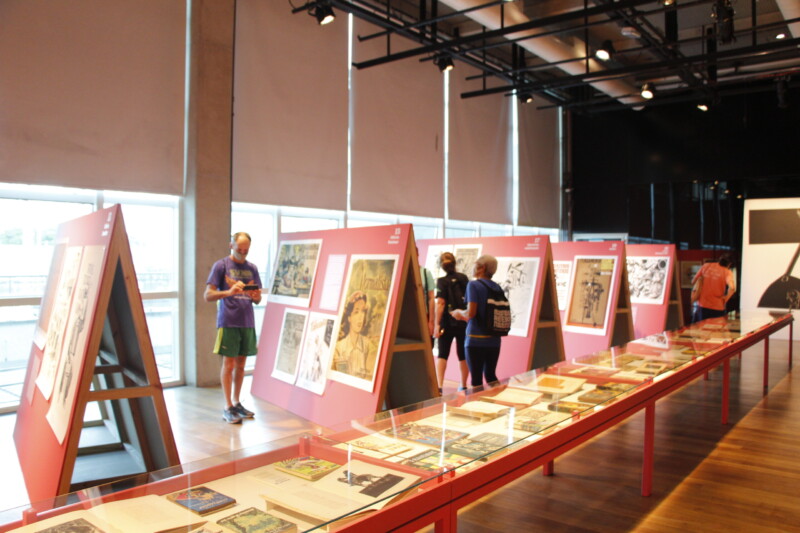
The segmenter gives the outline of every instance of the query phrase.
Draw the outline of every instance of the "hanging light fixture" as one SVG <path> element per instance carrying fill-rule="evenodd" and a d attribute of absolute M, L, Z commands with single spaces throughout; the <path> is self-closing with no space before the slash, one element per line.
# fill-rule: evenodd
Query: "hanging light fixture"
<path fill-rule="evenodd" d="M 615 51 L 612 42 L 609 40 L 605 40 L 599 48 L 595 52 L 595 57 L 602 61 L 608 61 L 613 55 Z"/>
<path fill-rule="evenodd" d="M 439 54 L 433 58 L 434 64 L 438 67 L 441 72 L 449 71 L 454 68 L 454 64 L 452 58 L 447 54 Z"/>
<path fill-rule="evenodd" d="M 649 83 L 646 83 L 642 86 L 640 95 L 641 94 L 642 98 L 649 100 L 653 98 L 654 96 L 654 89 L 653 85 Z"/>
<path fill-rule="evenodd" d="M 325 25 L 333 22 L 335 18 L 335 14 L 332 8 L 329 3 L 325 2 L 318 2 L 315 7 L 312 7 L 309 11 L 309 13 L 316 17 L 317 21 L 319 25 Z"/>
<path fill-rule="evenodd" d="M 520 103 L 524 104 L 531 103 L 534 99 L 533 95 L 531 93 L 527 92 L 520 92 L 522 93 L 518 93 L 518 98 L 520 102 Z"/>

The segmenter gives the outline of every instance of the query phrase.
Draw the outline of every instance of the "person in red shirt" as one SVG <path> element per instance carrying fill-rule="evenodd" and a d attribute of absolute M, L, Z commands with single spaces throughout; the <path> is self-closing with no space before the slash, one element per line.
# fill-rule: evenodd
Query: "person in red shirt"
<path fill-rule="evenodd" d="M 718 261 L 704 264 L 694 277 L 692 281 L 693 285 L 702 279 L 698 294 L 697 305 L 693 318 L 693 322 L 711 318 L 725 316 L 727 303 L 736 291 L 736 285 L 734 275 L 730 268 L 731 262 L 727 256 L 722 256 Z"/>

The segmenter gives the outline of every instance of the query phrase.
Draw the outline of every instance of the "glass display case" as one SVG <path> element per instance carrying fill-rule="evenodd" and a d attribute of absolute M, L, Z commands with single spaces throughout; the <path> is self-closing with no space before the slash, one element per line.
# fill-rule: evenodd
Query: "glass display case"
<path fill-rule="evenodd" d="M 148 532 L 161 531 L 266 531 L 285 532 L 355 528 L 364 517 L 380 515 L 384 524 L 405 524 L 419 516 L 422 524 L 438 521 L 437 513 L 454 501 L 460 506 L 545 463 L 649 405 L 737 352 L 792 322 L 791 315 L 771 316 L 766 313 L 749 313 L 736 320 L 713 319 L 518 375 L 488 388 L 480 388 L 388 411 L 316 434 L 305 434 L 110 484 L 100 486 L 0 514 L 1 531 L 49 532 L 62 531 Z"/>

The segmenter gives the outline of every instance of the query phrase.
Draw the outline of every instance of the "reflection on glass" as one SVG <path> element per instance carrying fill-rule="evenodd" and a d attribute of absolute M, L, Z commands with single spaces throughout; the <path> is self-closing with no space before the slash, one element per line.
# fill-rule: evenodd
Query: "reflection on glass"
<path fill-rule="evenodd" d="M 33 200 L 4 199 L 0 198 L 0 258 L 25 258 L 25 262 L 8 260 L 0 262 L 0 297 L 39 297 L 43 294 L 58 226 L 64 222 L 88 214 L 92 211 L 92 204 Z"/>

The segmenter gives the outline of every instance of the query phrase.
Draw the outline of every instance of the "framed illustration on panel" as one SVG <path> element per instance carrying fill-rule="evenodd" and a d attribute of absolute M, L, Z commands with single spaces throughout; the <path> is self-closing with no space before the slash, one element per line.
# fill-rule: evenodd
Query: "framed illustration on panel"
<path fill-rule="evenodd" d="M 378 366 L 392 292 L 398 259 L 398 255 L 352 255 L 350 262 L 339 312 L 339 328 L 329 375 L 330 379 L 364 390 L 372 392 Z"/>
<path fill-rule="evenodd" d="M 473 267 L 476 260 L 480 257 L 482 250 L 482 244 L 469 244 L 467 245 L 457 245 L 454 249 L 454 255 L 456 259 L 456 270 L 461 273 L 465 274 L 470 279 L 474 279 L 473 274 Z"/>
<path fill-rule="evenodd" d="M 73 295 L 78 279 L 79 269 L 83 252 L 83 246 L 71 246 L 66 249 L 48 323 L 45 344 L 41 363 L 35 383 L 44 397 L 49 400 L 54 386 L 58 364 L 65 336 Z"/>
<path fill-rule="evenodd" d="M 89 333 L 96 304 L 103 265 L 105 246 L 94 245 L 84 247 L 71 307 L 56 370 L 52 397 L 46 417 L 59 442 L 63 443 L 67 433 L 79 384 L 81 370 L 84 366 L 85 355 L 89 338 Z"/>
<path fill-rule="evenodd" d="M 278 255 L 268 297 L 268 301 L 307 307 L 309 306 L 322 243 L 321 239 L 314 240 L 284 241 L 279 244 Z"/>
<path fill-rule="evenodd" d="M 670 269 L 670 258 L 665 256 L 637 257 L 628 256 L 626 259 L 631 302 L 634 303 L 663 305 Z"/>
<path fill-rule="evenodd" d="M 565 309 L 568 301 L 568 291 L 572 266 L 572 261 L 554 260 L 553 262 L 555 282 L 558 304 L 558 308 L 560 311 Z"/>
<path fill-rule="evenodd" d="M 308 315 L 308 311 L 285 308 L 284 313 L 282 327 L 273 369 L 271 376 L 291 384 L 295 383 L 303 336 Z"/>
<path fill-rule="evenodd" d="M 590 334 L 605 335 L 608 324 L 609 308 L 612 300 L 611 296 L 612 284 L 617 266 L 616 256 L 576 256 L 574 260 L 565 323 L 565 329 Z"/>
<path fill-rule="evenodd" d="M 510 304 L 512 319 L 509 335 L 520 336 L 527 336 L 530 320 L 539 266 L 539 257 L 497 257 L 498 265 L 494 279 L 503 290 Z"/>
<path fill-rule="evenodd" d="M 699 271 L 702 265 L 702 261 L 680 261 L 680 280 L 681 288 L 692 289 L 692 281 L 697 272 Z"/>
<path fill-rule="evenodd" d="M 453 245 L 444 244 L 442 245 L 429 245 L 424 265 L 432 273 L 434 280 L 439 278 L 445 276 L 445 272 L 439 267 L 439 259 L 442 253 L 447 252 L 453 252 Z"/>
<path fill-rule="evenodd" d="M 325 389 L 327 374 L 334 345 L 336 329 L 336 315 L 312 312 L 309 317 L 301 352 L 296 385 L 322 396 Z"/>

